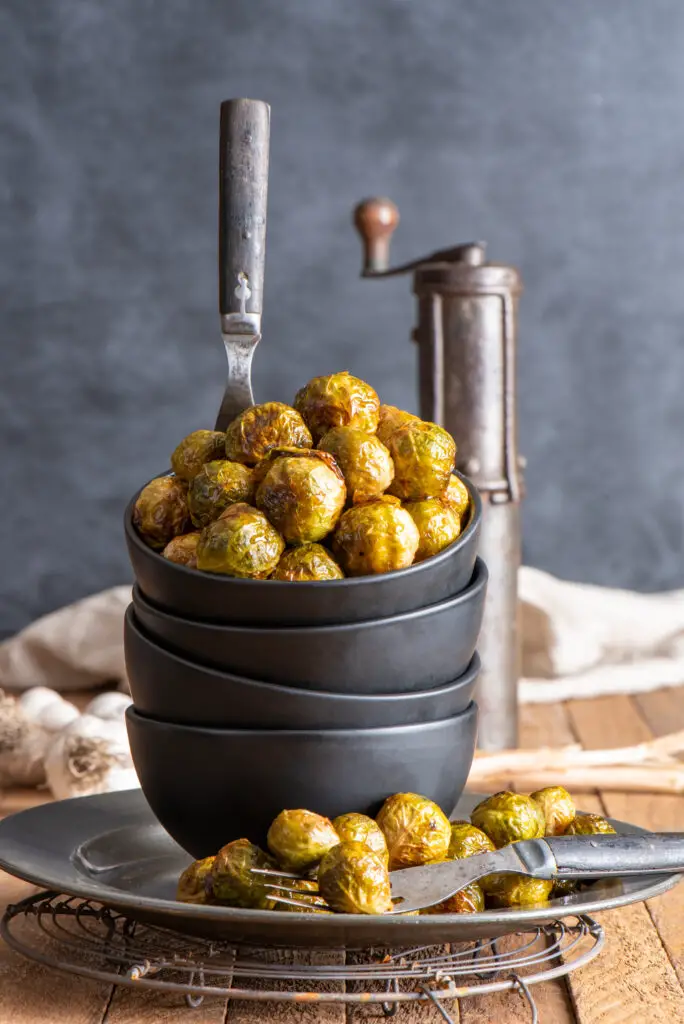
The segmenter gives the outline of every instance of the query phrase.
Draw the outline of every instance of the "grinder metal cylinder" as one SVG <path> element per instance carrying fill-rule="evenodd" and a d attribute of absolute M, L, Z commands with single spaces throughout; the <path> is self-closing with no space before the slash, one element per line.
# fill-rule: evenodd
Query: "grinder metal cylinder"
<path fill-rule="evenodd" d="M 457 467 L 477 485 L 485 507 L 479 551 L 490 572 L 484 619 L 479 641 L 482 668 L 476 696 L 480 707 L 479 746 L 488 751 L 517 746 L 517 685 L 519 673 L 519 645 L 517 579 L 521 555 L 520 502 L 523 494 L 522 463 L 517 446 L 515 390 L 517 301 L 523 287 L 515 268 L 485 262 L 485 243 L 464 244 L 389 270 L 389 239 L 400 217 L 390 200 L 374 199 L 359 204 L 354 218 L 365 245 L 364 277 L 385 276 L 412 271 L 419 318 L 412 335 L 418 346 L 420 416 L 445 427 L 458 441 Z"/>

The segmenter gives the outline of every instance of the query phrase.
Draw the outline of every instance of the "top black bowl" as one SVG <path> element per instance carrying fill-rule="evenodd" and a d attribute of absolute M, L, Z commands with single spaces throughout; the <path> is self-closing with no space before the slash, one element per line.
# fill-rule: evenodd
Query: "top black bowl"
<path fill-rule="evenodd" d="M 293 626 L 356 622 L 396 615 L 441 602 L 461 592 L 471 580 L 477 554 L 482 513 L 481 499 L 474 485 L 461 474 L 457 474 L 467 486 L 471 499 L 468 523 L 459 538 L 437 555 L 407 568 L 384 574 L 325 581 L 291 583 L 282 581 L 241 579 L 194 570 L 168 561 L 142 541 L 132 524 L 132 514 L 139 492 L 133 497 L 125 512 L 125 534 L 130 560 L 141 591 L 161 609 L 194 619 L 230 624 Z"/>

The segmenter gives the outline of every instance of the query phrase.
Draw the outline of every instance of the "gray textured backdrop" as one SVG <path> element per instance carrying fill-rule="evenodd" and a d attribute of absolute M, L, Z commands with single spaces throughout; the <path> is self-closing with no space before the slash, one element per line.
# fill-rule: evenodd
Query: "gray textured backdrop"
<path fill-rule="evenodd" d="M 0 629 L 7 634 L 42 612 L 130 576 L 119 523 L 126 498 L 166 462 L 167 454 L 187 431 L 212 424 L 223 386 L 224 356 L 218 330 L 216 272 L 218 107 L 221 99 L 240 95 L 266 99 L 273 106 L 265 329 L 255 368 L 257 398 L 289 399 L 310 375 L 347 367 L 370 380 L 387 401 L 416 409 L 414 352 L 409 337 L 414 315 L 408 279 L 363 283 L 349 211 L 361 196 L 391 194 L 404 213 L 393 254 L 400 260 L 475 237 L 487 239 L 491 258 L 519 265 L 527 286 L 521 308 L 520 395 L 523 452 L 528 456 L 525 559 L 567 577 L 648 589 L 683 585 L 684 428 L 684 131 L 684 5 L 665 0 L 577 1 L 341 0 L 122 0 L 108 4 L 82 0 L 5 0 L 0 11 L 1 155 L 0 277 L 3 357 L 1 426 L 4 510 L 0 557 Z"/>

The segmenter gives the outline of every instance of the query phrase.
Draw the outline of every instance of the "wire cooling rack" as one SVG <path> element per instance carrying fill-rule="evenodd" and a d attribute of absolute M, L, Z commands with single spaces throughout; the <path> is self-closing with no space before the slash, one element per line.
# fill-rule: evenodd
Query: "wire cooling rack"
<path fill-rule="evenodd" d="M 0 926 L 1 937 L 17 952 L 49 967 L 113 984 L 179 994 L 192 1007 L 199 1007 L 205 998 L 218 997 L 264 1002 L 378 1004 L 389 1018 L 401 1004 L 432 1000 L 446 1022 L 451 1022 L 447 1004 L 454 1000 L 505 991 L 516 992 L 526 1002 L 532 1024 L 539 1020 L 532 992 L 533 985 L 569 974 L 597 956 L 605 942 L 602 927 L 588 916 L 559 921 L 500 939 L 398 950 L 300 950 L 290 953 L 205 940 L 136 921 L 99 903 L 44 891 L 8 907 Z"/>

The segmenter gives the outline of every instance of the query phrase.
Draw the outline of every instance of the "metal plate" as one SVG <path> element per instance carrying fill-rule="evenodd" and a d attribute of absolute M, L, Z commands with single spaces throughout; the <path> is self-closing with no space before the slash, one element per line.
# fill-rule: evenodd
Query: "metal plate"
<path fill-rule="evenodd" d="M 174 899 L 176 880 L 191 859 L 156 822 L 139 789 L 45 804 L 0 820 L 0 866 L 11 874 L 46 888 L 102 902 L 125 912 L 130 918 L 204 937 L 269 945 L 320 947 L 418 946 L 491 937 L 531 928 L 563 917 L 594 913 L 651 898 L 672 888 L 683 876 L 672 874 L 598 882 L 578 894 L 530 908 L 498 910 L 469 915 L 384 916 L 318 915 L 242 910 L 177 903 Z M 456 815 L 465 817 L 482 797 L 469 793 L 460 803 Z M 642 832 L 638 827 L 612 820 L 618 832 Z"/>

